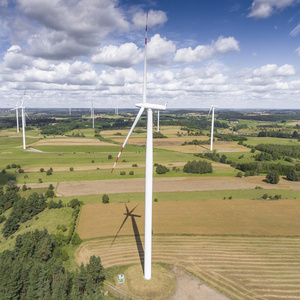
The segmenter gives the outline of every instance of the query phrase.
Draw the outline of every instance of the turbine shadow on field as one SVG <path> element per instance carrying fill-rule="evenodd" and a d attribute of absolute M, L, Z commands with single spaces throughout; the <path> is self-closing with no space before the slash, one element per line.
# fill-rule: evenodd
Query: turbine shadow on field
<path fill-rule="evenodd" d="M 117 237 L 123 226 L 128 218 L 129 217 L 131 217 L 132 225 L 135 237 L 137 248 L 139 254 L 139 258 L 141 263 L 142 269 L 144 265 L 144 251 L 137 224 L 136 225 L 135 217 L 141 217 L 141 215 L 139 215 L 133 214 L 133 212 L 139 204 L 137 205 L 130 211 L 129 210 L 126 204 L 125 205 L 126 209 L 126 213 L 123 214 L 126 216 L 121 225 L 111 244 L 111 248 L 114 243 Z"/>

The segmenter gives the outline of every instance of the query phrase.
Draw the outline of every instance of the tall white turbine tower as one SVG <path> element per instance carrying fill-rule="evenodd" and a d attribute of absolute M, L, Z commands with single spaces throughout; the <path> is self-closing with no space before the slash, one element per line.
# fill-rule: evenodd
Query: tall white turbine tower
<path fill-rule="evenodd" d="M 144 277 L 147 281 L 151 279 L 151 271 L 152 249 L 152 201 L 153 179 L 153 110 L 165 110 L 166 106 L 154 104 L 146 103 L 146 89 L 147 73 L 146 69 L 147 47 L 147 28 L 148 12 L 146 15 L 146 28 L 145 41 L 144 64 L 144 70 L 143 93 L 143 102 L 135 105 L 140 108 L 140 109 L 132 126 L 124 142 L 116 160 L 112 169 L 112 173 L 120 156 L 130 136 L 136 125 L 145 108 L 147 111 L 147 130 L 146 153 L 146 163 L 145 186 L 145 227 L 144 258 Z"/>
<path fill-rule="evenodd" d="M 23 143 L 23 148 L 25 151 L 26 147 L 26 143 L 25 130 L 26 125 L 25 121 L 26 123 L 25 117 L 26 119 L 25 112 L 24 102 L 24 98 L 23 96 L 20 106 L 16 107 L 19 108 L 21 108 L 22 122 L 22 127 Z M 25 95 L 26 90 L 24 93 L 24 97 Z"/>
<path fill-rule="evenodd" d="M 211 138 L 210 147 L 210 151 L 214 150 L 213 149 L 213 141 L 214 125 L 214 108 L 218 106 L 215 105 L 211 105 L 208 115 L 209 115 L 212 110 L 212 117 L 211 132 Z"/>

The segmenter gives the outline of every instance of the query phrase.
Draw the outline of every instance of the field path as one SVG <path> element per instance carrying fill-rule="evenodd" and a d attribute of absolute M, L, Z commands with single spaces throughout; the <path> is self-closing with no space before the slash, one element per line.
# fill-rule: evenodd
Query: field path
<path fill-rule="evenodd" d="M 252 177 L 243 178 L 229 177 L 190 177 L 154 178 L 153 183 L 153 192 L 166 192 L 199 191 L 222 190 L 253 189 L 258 185 L 265 189 L 287 189 L 300 190 L 300 183 L 282 180 L 276 185 L 269 184 L 264 182 L 265 176 L 254 176 Z M 134 179 L 103 180 L 72 182 L 60 182 L 57 193 L 63 196 L 72 196 L 89 195 L 109 193 L 131 193 L 144 192 L 145 188 L 145 178 L 136 178 Z"/>

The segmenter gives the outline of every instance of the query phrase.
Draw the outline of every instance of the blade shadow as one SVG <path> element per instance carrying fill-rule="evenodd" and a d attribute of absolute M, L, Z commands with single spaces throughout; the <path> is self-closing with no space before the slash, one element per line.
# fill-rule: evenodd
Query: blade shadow
<path fill-rule="evenodd" d="M 142 243 L 140 236 L 139 230 L 135 219 L 137 217 L 141 217 L 141 215 L 139 215 L 133 214 L 133 212 L 139 204 L 137 205 L 130 211 L 129 210 L 126 204 L 125 205 L 126 209 L 126 213 L 123 214 L 127 217 L 125 217 L 120 227 L 111 244 L 110 248 L 112 247 L 118 235 L 125 223 L 129 216 L 130 218 L 131 216 L 132 225 L 134 233 L 136 244 L 139 256 L 140 262 L 143 270 L 144 272 L 144 251 Z"/>

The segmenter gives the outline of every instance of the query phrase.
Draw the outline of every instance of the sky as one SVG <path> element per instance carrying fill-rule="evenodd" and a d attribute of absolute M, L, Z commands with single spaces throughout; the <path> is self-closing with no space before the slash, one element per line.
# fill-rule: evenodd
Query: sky
<path fill-rule="evenodd" d="M 94 108 L 134 108 L 136 103 L 142 102 L 143 86 L 146 13 L 148 11 L 147 76 L 147 103 L 168 104 L 168 108 L 185 108 L 208 109 L 213 104 L 223 109 L 300 109 L 300 0 L 170 0 L 0 0 L 0 108 L 12 108 L 24 97 L 24 106 L 32 108 L 90 108 L 93 102 Z"/>

